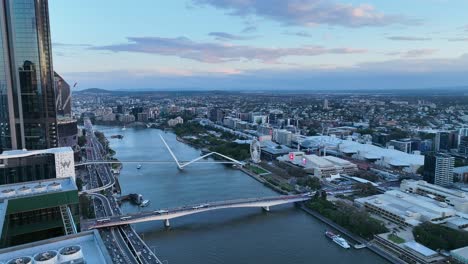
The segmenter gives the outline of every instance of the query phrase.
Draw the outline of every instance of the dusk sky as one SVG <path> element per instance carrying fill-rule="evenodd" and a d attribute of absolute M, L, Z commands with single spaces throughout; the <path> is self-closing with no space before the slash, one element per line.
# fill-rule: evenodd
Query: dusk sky
<path fill-rule="evenodd" d="M 51 0 L 49 4 L 54 57 L 54 69 L 65 77 L 70 84 L 78 82 L 79 89 L 95 87 L 107 89 L 131 90 L 136 89 L 221 89 L 276 90 L 299 89 L 303 90 L 324 89 L 397 89 L 460 86 L 468 86 L 468 0 L 215 0 L 174 0 L 166 1 L 144 0 L 133 1 L 89 0 L 71 1 Z"/>

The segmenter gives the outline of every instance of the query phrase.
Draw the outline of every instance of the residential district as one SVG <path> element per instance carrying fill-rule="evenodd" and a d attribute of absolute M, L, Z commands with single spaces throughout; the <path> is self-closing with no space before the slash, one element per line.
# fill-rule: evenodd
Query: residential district
<path fill-rule="evenodd" d="M 268 212 L 270 206 L 292 202 L 342 236 L 329 232 L 325 234 L 342 247 L 367 248 L 392 263 L 468 263 L 468 125 L 468 101 L 463 94 L 346 93 L 164 92 L 114 92 L 98 89 L 88 89 L 71 94 L 72 87 L 52 68 L 47 0 L 12 7 L 16 1 L 2 1 L 0 11 L 1 26 L 0 83 L 0 257 L 0 263 L 162 263 L 154 250 L 149 248 L 131 224 L 141 221 L 160 220 L 169 228 L 169 219 L 213 209 L 248 206 L 262 207 Z M 158 129 L 175 133 L 180 141 L 200 149 L 203 155 L 215 153 L 214 161 L 226 162 L 278 192 L 279 196 L 228 201 L 129 215 L 122 212 L 120 205 L 125 198 L 144 207 L 145 202 L 139 194 L 122 194 L 117 175 L 123 165 L 116 158 L 104 134 L 96 130 L 93 125 L 115 126 L 122 129 Z M 34 30 L 24 30 L 24 24 L 33 21 Z M 26 46 L 38 52 L 31 53 L 21 50 Z M 12 19 L 16 16 L 31 16 L 27 19 Z"/>

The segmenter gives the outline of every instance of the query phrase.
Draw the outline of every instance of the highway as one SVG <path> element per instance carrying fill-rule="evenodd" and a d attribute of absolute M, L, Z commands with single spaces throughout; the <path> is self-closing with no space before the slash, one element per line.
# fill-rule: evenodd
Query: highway
<path fill-rule="evenodd" d="M 162 263 L 157 257 L 149 248 L 130 225 L 123 225 L 118 227 L 100 229 L 100 233 L 114 263 L 145 264 Z M 110 169 L 109 164 L 95 164 L 86 166 L 88 174 L 85 180 L 87 190 L 81 193 L 92 197 L 96 217 L 110 217 L 122 215 L 120 208 L 112 192 L 112 188 L 115 183 L 115 179 Z M 102 160 L 106 153 L 105 150 L 96 137 L 91 123 L 89 119 L 85 119 L 84 124 L 86 132 L 86 156 L 88 161 L 98 160 Z M 104 192 L 104 195 L 96 193 L 97 192 Z"/>
<path fill-rule="evenodd" d="M 271 206 L 289 203 L 302 202 L 310 199 L 312 195 L 310 192 L 305 194 L 256 198 L 240 199 L 214 202 L 192 205 L 169 209 L 164 209 L 152 211 L 146 211 L 132 214 L 122 215 L 116 215 L 108 217 L 97 218 L 82 222 L 82 227 L 90 229 L 96 228 L 111 227 L 150 221 L 164 220 L 167 227 L 169 224 L 169 219 L 175 218 L 192 214 L 215 210 L 231 208 L 258 207 L 264 208 L 268 211 Z"/>

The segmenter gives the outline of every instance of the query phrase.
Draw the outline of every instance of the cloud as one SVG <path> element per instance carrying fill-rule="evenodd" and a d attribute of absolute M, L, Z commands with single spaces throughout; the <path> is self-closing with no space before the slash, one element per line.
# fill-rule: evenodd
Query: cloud
<path fill-rule="evenodd" d="M 54 47 L 90 47 L 93 45 L 87 44 L 81 44 L 67 43 L 53 42 L 52 45 Z"/>
<path fill-rule="evenodd" d="M 410 19 L 402 15 L 388 15 L 376 10 L 373 6 L 365 4 L 357 5 L 335 3 L 331 1 L 317 0 L 192 0 L 193 3 L 200 6 L 210 5 L 216 8 L 228 10 L 231 15 L 246 17 L 250 15 L 254 15 L 278 21 L 285 25 L 313 26 L 321 24 L 336 25 L 347 27 L 384 26 L 394 24 L 401 24 L 410 25 L 419 24 L 420 20 Z"/>
<path fill-rule="evenodd" d="M 435 53 L 439 51 L 436 49 L 412 49 L 414 50 L 410 50 L 403 52 L 391 52 L 385 53 L 385 55 L 390 56 L 400 56 L 404 58 L 418 58 L 435 54 Z"/>
<path fill-rule="evenodd" d="M 256 36 L 244 36 L 236 35 L 224 32 L 211 32 L 207 35 L 215 37 L 215 39 L 223 41 L 230 40 L 248 40 L 256 38 Z"/>
<path fill-rule="evenodd" d="M 390 40 L 403 41 L 426 41 L 431 40 L 431 38 L 421 37 L 403 36 L 391 36 L 386 38 Z"/>
<path fill-rule="evenodd" d="M 448 38 L 447 40 L 451 42 L 461 42 L 468 41 L 468 37 L 460 37 L 458 38 Z"/>
<path fill-rule="evenodd" d="M 257 27 L 252 25 L 248 26 L 247 26 L 240 32 L 245 33 L 250 33 L 255 32 L 257 31 Z"/>
<path fill-rule="evenodd" d="M 210 43 L 196 42 L 184 37 L 173 38 L 151 37 L 128 37 L 129 43 L 103 46 L 98 46 L 89 48 L 95 50 L 103 50 L 117 52 L 134 52 L 172 56 L 208 63 L 219 63 L 231 61 L 245 61 L 256 60 L 265 63 L 279 63 L 279 59 L 289 56 L 314 56 L 326 54 L 346 54 L 363 53 L 368 52 L 364 49 L 342 48 L 327 48 L 320 46 L 305 46 L 294 48 L 266 48 L 241 45 L 235 45 L 223 43 Z"/>
<path fill-rule="evenodd" d="M 306 68 L 302 67 L 287 69 L 269 69 L 240 71 L 235 69 L 218 69 L 211 71 L 202 71 L 196 72 L 188 70 L 167 69 L 156 71 L 141 70 L 127 71 L 90 72 L 70 72 L 61 74 L 67 79 L 79 81 L 81 88 L 94 87 L 113 89 L 172 89 L 211 90 L 215 89 L 226 90 L 291 90 L 295 89 L 302 90 L 353 89 L 399 89 L 458 86 L 468 85 L 468 76 L 466 72 L 468 65 L 468 54 L 455 58 L 433 59 L 401 59 L 378 62 L 361 63 L 352 67 L 324 67 Z"/>
<path fill-rule="evenodd" d="M 312 36 L 311 34 L 305 31 L 298 31 L 296 32 L 286 31 L 282 33 L 285 35 L 295 36 L 307 38 L 311 38 Z"/>

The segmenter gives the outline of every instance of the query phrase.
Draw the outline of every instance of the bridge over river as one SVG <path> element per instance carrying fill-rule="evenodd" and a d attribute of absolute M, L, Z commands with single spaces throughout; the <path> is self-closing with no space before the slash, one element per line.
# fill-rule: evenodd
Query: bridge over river
<path fill-rule="evenodd" d="M 169 220 L 175 218 L 198 213 L 215 210 L 233 208 L 240 208 L 255 207 L 262 208 L 267 211 L 272 206 L 290 203 L 301 202 L 311 199 L 312 193 L 307 193 L 303 194 L 257 198 L 238 199 L 206 203 L 169 209 L 163 209 L 152 211 L 147 211 L 131 214 L 107 217 L 93 219 L 82 222 L 82 229 L 91 229 L 108 227 L 112 227 L 129 224 L 152 221 L 163 221 L 166 227 L 170 226 Z"/>

